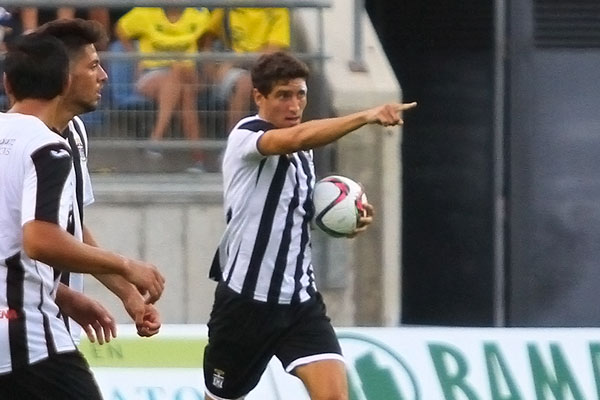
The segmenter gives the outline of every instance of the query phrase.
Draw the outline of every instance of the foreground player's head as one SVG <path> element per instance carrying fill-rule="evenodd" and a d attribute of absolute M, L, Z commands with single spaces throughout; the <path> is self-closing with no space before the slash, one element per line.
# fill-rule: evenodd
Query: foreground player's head
<path fill-rule="evenodd" d="M 301 122 L 302 115 L 307 103 L 307 88 L 306 81 L 309 75 L 309 71 L 307 65 L 285 51 L 265 54 L 259 58 L 253 67 L 251 72 L 254 89 L 253 93 L 254 99 L 258 107 L 260 117 L 270 122 L 277 128 L 284 128 L 296 125 Z"/>
<path fill-rule="evenodd" d="M 65 47 L 56 38 L 42 34 L 34 33 L 19 37 L 9 44 L 4 64 L 5 68 L 4 81 L 5 87 L 12 100 L 17 102 L 29 99 L 42 100 L 51 100 L 63 93 L 69 84 L 69 61 Z"/>
<path fill-rule="evenodd" d="M 100 91 L 107 79 L 107 74 L 101 66 L 96 50 L 95 45 L 106 40 L 106 34 L 102 25 L 94 21 L 79 19 L 62 19 L 49 22 L 41 26 L 36 32 L 53 36 L 61 41 L 66 47 L 70 60 L 71 86 L 65 96 L 64 104 L 74 115 L 95 110 L 101 97 Z"/>

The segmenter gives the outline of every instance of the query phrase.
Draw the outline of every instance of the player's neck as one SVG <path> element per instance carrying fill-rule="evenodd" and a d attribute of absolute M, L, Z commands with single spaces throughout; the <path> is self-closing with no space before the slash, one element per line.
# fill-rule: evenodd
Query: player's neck
<path fill-rule="evenodd" d="M 51 129 L 57 128 L 57 113 L 60 100 L 58 97 L 51 100 L 31 99 L 25 99 L 14 103 L 14 104 L 8 112 L 11 113 L 17 113 L 34 116 L 38 118 Z"/>
<path fill-rule="evenodd" d="M 63 99 L 60 103 L 55 116 L 55 124 L 54 128 L 61 132 L 67 127 L 68 123 L 77 113 L 70 110 L 67 103 Z"/>

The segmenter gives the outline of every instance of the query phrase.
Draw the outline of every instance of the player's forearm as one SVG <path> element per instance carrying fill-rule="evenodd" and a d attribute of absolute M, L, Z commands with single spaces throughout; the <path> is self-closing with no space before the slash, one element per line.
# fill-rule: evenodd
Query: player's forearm
<path fill-rule="evenodd" d="M 94 273 L 94 277 L 119 298 L 124 303 L 128 301 L 129 297 L 134 295 L 139 296 L 139 292 L 137 290 L 134 285 L 129 282 L 120 275 L 114 274 L 104 274 Z"/>
<path fill-rule="evenodd" d="M 302 150 L 307 150 L 317 148 L 334 142 L 349 133 L 361 127 L 369 122 L 367 110 L 341 117 L 315 120 L 306 122 L 290 128 L 278 129 L 269 131 L 264 135 L 259 144 L 261 152 L 266 155 L 277 154 L 287 154 Z"/>
<path fill-rule="evenodd" d="M 129 297 L 135 295 L 139 295 L 139 293 L 133 284 L 129 282 L 120 275 L 114 274 L 103 274 L 94 273 L 94 277 L 113 293 L 123 301 L 124 303 L 128 301 Z M 94 247 L 98 247 L 98 244 L 90 230 L 84 224 L 83 229 L 83 242 Z"/>
<path fill-rule="evenodd" d="M 67 286 L 61 283 L 60 283 L 58 287 L 56 296 L 55 301 L 63 313 L 69 316 L 73 315 L 72 314 L 73 308 L 83 295 L 71 289 Z"/>
<path fill-rule="evenodd" d="M 24 250 L 29 257 L 64 271 L 87 273 L 98 273 L 126 275 L 130 272 L 129 260 L 115 253 L 85 244 L 81 242 L 58 226 L 52 223 L 34 220 L 25 224 L 23 228 L 23 238 Z"/>

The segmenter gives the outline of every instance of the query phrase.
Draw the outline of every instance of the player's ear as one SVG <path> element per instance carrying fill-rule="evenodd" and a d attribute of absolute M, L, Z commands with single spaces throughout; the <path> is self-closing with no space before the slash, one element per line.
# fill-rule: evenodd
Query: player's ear
<path fill-rule="evenodd" d="M 72 81 L 72 76 L 69 72 L 68 77 L 63 88 L 62 93 L 63 95 L 67 93 L 71 85 Z"/>
<path fill-rule="evenodd" d="M 253 88 L 253 93 L 252 93 L 255 104 L 260 108 L 260 106 L 264 98 L 264 96 L 257 88 Z"/>
<path fill-rule="evenodd" d="M 2 74 L 3 85 L 5 89 L 5 92 L 10 96 L 12 92 L 12 88 L 11 88 L 7 78 L 6 72 Z"/>

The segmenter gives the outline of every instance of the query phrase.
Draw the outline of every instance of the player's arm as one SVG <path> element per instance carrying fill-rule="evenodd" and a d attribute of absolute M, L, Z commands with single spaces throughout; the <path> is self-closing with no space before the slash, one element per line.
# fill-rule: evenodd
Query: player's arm
<path fill-rule="evenodd" d="M 115 253 L 83 243 L 78 240 L 55 223 L 35 219 L 26 223 L 23 227 L 23 243 L 26 254 L 31 258 L 65 271 L 94 274 L 118 274 L 136 286 L 142 295 L 148 293 L 152 297 L 159 297 L 164 288 L 164 278 L 154 265 L 125 257 Z"/>
<path fill-rule="evenodd" d="M 386 104 L 377 107 L 340 117 L 316 120 L 305 122 L 292 127 L 269 130 L 262 135 L 257 144 L 258 150 L 264 155 L 287 154 L 302 150 L 307 150 L 324 146 L 337 140 L 349 133 L 367 124 L 377 124 L 385 126 L 390 126 L 402 124 L 402 112 L 409 109 L 416 107 L 416 102 L 403 104 L 399 103 Z"/>
<path fill-rule="evenodd" d="M 134 285 L 118 274 L 94 273 L 94 277 L 123 301 L 125 307 L 135 321 L 135 319 L 127 305 L 140 301 L 154 304 L 160 297 L 160 293 L 157 297 L 149 297 L 148 299 L 144 300 L 136 289 Z M 84 224 L 83 229 L 83 242 L 93 247 L 99 248 L 100 247 L 89 229 Z"/>
<path fill-rule="evenodd" d="M 57 289 L 56 302 L 62 312 L 71 318 L 83 328 L 92 344 L 97 338 L 99 345 L 109 341 L 116 336 L 116 324 L 114 319 L 110 313 L 98 302 L 76 291 L 61 283 Z"/>

